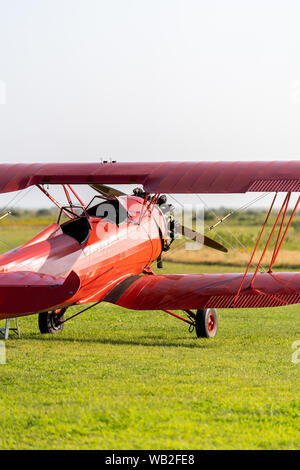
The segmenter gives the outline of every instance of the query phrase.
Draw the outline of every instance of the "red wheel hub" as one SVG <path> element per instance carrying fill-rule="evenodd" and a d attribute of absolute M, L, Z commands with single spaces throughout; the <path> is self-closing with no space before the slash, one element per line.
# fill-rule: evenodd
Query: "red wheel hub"
<path fill-rule="evenodd" d="M 216 324 L 215 317 L 213 313 L 211 313 L 208 315 L 207 322 L 207 327 L 209 332 L 212 333 L 214 331 L 215 325 Z"/>

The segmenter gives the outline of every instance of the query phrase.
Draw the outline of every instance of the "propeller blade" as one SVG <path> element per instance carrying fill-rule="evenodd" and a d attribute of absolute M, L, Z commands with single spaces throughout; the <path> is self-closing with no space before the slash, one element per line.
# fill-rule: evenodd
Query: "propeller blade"
<path fill-rule="evenodd" d="M 89 184 L 89 186 L 98 192 L 109 196 L 118 197 L 123 196 L 126 194 L 116 189 L 105 185 L 97 184 Z"/>
<path fill-rule="evenodd" d="M 178 224 L 178 228 L 181 233 L 186 237 L 194 241 L 201 243 L 205 246 L 207 246 L 216 250 L 226 253 L 228 252 L 227 248 L 226 248 L 212 239 L 200 233 L 196 232 L 193 230 Z"/>

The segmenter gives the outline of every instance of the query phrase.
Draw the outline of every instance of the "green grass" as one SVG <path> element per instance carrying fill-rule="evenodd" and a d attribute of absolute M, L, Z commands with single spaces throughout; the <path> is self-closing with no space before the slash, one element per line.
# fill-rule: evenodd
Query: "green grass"
<path fill-rule="evenodd" d="M 300 402 L 300 364 L 291 363 L 292 343 L 300 338 L 299 306 L 292 306 L 278 309 L 236 310 L 220 310 L 219 333 L 214 340 L 200 340 L 188 332 L 185 324 L 160 312 L 131 312 L 108 304 L 103 304 L 66 324 L 64 332 L 56 336 L 39 335 L 36 316 L 19 319 L 22 339 L 10 339 L 7 343 L 7 364 L 0 366 L 0 449 L 295 449 L 300 447 Z M 164 271 L 182 271 L 181 266 L 171 264 Z"/>
<path fill-rule="evenodd" d="M 200 340 L 189 333 L 185 324 L 161 312 L 138 312 L 125 310 L 108 304 L 103 304 L 67 323 L 63 332 L 58 335 L 39 335 L 36 316 L 20 318 L 21 340 L 13 338 L 6 342 L 7 364 L 0 367 L 0 449 L 239 449 L 300 449 L 300 364 L 292 364 L 293 342 L 300 339 L 299 305 L 275 309 L 237 310 L 219 310 L 219 333 L 214 340 Z M 43 225 L 41 220 L 30 219 L 27 228 L 13 230 L 6 225 L 2 225 L 1 238 L 12 245 L 17 245 L 39 232 Z M 166 263 L 163 272 L 225 272 L 229 267 Z M 230 267 L 230 271 L 240 271 L 239 267 Z"/>

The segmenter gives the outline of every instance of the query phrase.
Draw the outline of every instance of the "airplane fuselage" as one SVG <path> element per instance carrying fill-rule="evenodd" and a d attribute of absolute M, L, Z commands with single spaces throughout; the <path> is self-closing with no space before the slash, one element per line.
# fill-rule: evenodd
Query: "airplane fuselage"
<path fill-rule="evenodd" d="M 51 304 L 51 299 L 47 309 L 52 310 L 76 304 L 82 304 L 102 300 L 113 287 L 128 276 L 139 274 L 148 269 L 161 253 L 163 240 L 166 235 L 166 227 L 164 218 L 158 208 L 154 206 L 149 208 L 145 207 L 142 199 L 135 197 L 125 197 L 121 203 L 126 203 L 129 217 L 118 225 L 103 218 L 89 216 L 90 230 L 86 241 L 81 244 L 73 237 L 64 233 L 62 227 L 57 224 L 52 224 L 32 240 L 12 251 L 0 256 L 0 318 L 24 315 L 41 312 L 30 308 L 30 301 L 22 302 L 22 298 L 13 297 L 4 299 L 5 289 L 1 290 L 1 278 L 3 286 L 6 278 L 27 273 L 51 277 L 55 279 L 67 279 L 71 272 L 76 274 L 80 282 L 80 286 L 74 294 L 71 288 L 69 297 L 58 304 Z M 38 289 L 32 292 L 38 295 Z"/>

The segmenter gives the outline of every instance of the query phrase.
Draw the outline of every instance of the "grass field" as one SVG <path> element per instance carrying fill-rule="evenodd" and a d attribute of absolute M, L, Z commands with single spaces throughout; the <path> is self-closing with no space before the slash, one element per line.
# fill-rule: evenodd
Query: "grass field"
<path fill-rule="evenodd" d="M 138 312 L 125 310 L 108 304 L 103 304 L 66 324 L 63 333 L 53 336 L 39 334 L 36 316 L 19 319 L 22 339 L 11 339 L 6 343 L 7 365 L 0 365 L 0 449 L 256 449 L 300 449 L 300 364 L 292 364 L 292 344 L 300 338 L 299 305 L 275 309 L 239 310 L 219 310 L 219 333 L 214 340 L 200 340 L 189 333 L 185 324 L 161 312 Z M 228 266 L 178 263 L 166 263 L 163 272 L 196 272 L 229 271 Z M 29 235 L 19 232 L 7 234 L 11 243 Z M 240 270 L 233 266 L 230 270 Z"/>

